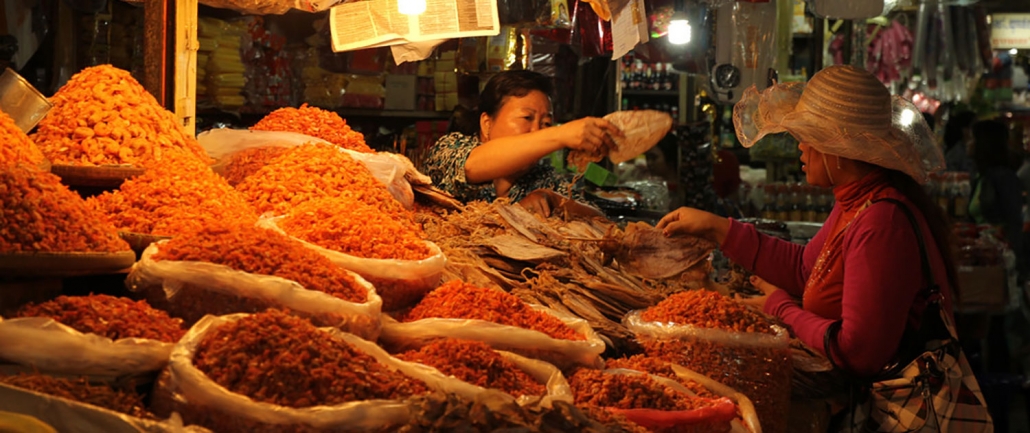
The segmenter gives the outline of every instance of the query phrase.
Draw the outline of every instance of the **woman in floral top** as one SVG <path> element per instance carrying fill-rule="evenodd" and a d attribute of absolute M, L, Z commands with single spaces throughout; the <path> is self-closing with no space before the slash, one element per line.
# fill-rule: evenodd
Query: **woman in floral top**
<path fill-rule="evenodd" d="M 569 191 L 569 183 L 551 168 L 540 161 L 547 154 L 563 148 L 593 150 L 604 144 L 611 145 L 612 135 L 621 135 L 621 131 L 603 119 L 587 117 L 552 128 L 552 115 L 549 95 L 553 89 L 550 80 L 541 74 L 529 71 L 508 71 L 496 75 L 489 80 L 479 98 L 478 123 L 463 128 L 463 132 L 452 133 L 441 138 L 429 152 L 425 161 L 424 171 L 440 187 L 462 201 L 489 200 L 506 197 L 539 214 L 550 215 L 552 210 L 564 205 L 567 212 L 600 215 L 595 209 L 561 197 Z"/>

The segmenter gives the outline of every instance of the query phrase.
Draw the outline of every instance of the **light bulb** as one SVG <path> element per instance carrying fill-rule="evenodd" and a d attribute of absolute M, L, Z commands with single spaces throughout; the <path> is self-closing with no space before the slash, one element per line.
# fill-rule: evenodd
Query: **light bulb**
<path fill-rule="evenodd" d="M 423 13 L 427 9 L 426 0 L 398 0 L 398 9 L 401 14 L 412 15 L 418 15 Z"/>
<path fill-rule="evenodd" d="M 676 11 L 670 19 L 668 30 L 668 39 L 670 43 L 680 45 L 689 43 L 691 39 L 691 27 L 685 13 L 681 11 Z"/>
<path fill-rule="evenodd" d="M 1017 55 L 1018 54 L 1018 50 L 1017 48 L 1013 48 L 1009 50 L 1009 54 L 1013 56 Z"/>
<path fill-rule="evenodd" d="M 905 108 L 900 114 L 899 122 L 903 126 L 908 126 L 912 124 L 915 119 L 915 113 L 910 109 Z"/>

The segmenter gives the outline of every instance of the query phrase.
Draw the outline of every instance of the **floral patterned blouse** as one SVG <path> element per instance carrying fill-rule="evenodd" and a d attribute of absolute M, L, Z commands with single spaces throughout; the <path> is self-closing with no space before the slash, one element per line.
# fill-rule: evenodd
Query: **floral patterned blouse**
<path fill-rule="evenodd" d="M 435 185 L 451 194 L 460 201 L 465 202 L 478 200 L 493 201 L 498 197 L 493 182 L 487 182 L 480 184 L 468 184 L 465 177 L 465 164 L 472 150 L 481 143 L 478 136 L 469 136 L 456 132 L 441 137 L 429 151 L 426 157 L 422 171 L 432 178 Z M 507 194 L 512 202 L 517 202 L 536 189 L 550 189 L 563 195 L 568 193 L 569 183 L 549 165 L 542 161 L 539 161 L 515 181 Z"/>

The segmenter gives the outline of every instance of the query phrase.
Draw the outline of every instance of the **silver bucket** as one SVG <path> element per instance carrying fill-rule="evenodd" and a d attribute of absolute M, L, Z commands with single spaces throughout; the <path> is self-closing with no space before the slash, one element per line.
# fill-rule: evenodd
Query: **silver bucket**
<path fill-rule="evenodd" d="M 6 113 L 13 118 L 16 124 L 23 132 L 27 133 L 34 128 L 53 106 L 46 97 L 22 77 L 9 67 L 0 76 L 0 110 Z"/>

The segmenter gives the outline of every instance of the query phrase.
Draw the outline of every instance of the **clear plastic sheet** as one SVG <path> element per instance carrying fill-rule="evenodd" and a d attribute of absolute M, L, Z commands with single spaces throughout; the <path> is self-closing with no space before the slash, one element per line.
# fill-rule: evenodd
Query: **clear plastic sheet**
<path fill-rule="evenodd" d="M 337 327 L 373 340 L 377 337 L 379 332 L 382 301 L 371 284 L 355 273 L 350 275 L 366 289 L 367 298 L 365 303 L 349 302 L 319 291 L 306 289 L 295 281 L 273 276 L 247 273 L 219 264 L 189 261 L 156 261 L 152 258 L 167 241 L 162 241 L 149 245 L 125 281 L 130 290 L 143 293 L 152 304 L 161 306 L 174 316 L 183 317 L 190 323 L 205 314 L 224 314 L 259 311 L 270 306 L 290 309 L 292 313 L 310 318 L 316 325 Z"/>
<path fill-rule="evenodd" d="M 173 344 L 149 339 L 129 338 L 115 340 L 91 333 L 83 333 L 48 318 L 30 317 L 0 320 L 0 358 L 46 372 L 76 375 L 111 376 L 121 376 L 158 371 L 167 363 Z"/>
<path fill-rule="evenodd" d="M 357 401 L 331 406 L 315 406 L 304 408 L 286 407 L 255 401 L 245 396 L 234 393 L 214 382 L 193 365 L 193 357 L 204 335 L 223 324 L 243 318 L 245 313 L 221 317 L 207 316 L 195 325 L 174 348 L 166 375 L 161 380 L 155 396 L 160 406 L 169 404 L 180 411 L 188 421 L 194 416 L 217 420 L 218 424 L 237 427 L 226 431 L 254 432 L 259 431 L 280 431 L 292 428 L 308 431 L 352 431 L 381 430 L 407 423 L 414 409 L 404 400 L 377 400 Z M 340 339 L 371 356 L 381 363 L 408 376 L 425 382 L 432 390 L 452 393 L 466 399 L 485 398 L 505 402 L 511 401 L 511 396 L 495 390 L 487 390 L 444 375 L 434 368 L 400 360 L 391 356 L 375 344 L 333 328 L 324 328 L 328 338 Z"/>
<path fill-rule="evenodd" d="M 574 366 L 599 367 L 604 363 L 600 357 L 606 347 L 604 343 L 589 324 L 584 320 L 543 307 L 532 305 L 535 310 L 542 311 L 558 318 L 587 339 L 578 341 L 555 339 L 541 332 L 480 320 L 441 318 L 424 319 L 410 322 L 399 322 L 387 316 L 383 318 L 383 329 L 379 340 L 396 352 L 413 347 L 420 347 L 430 340 L 438 338 L 450 337 L 484 342 L 496 349 L 514 352 L 527 357 L 543 360 L 562 368 Z"/>
<path fill-rule="evenodd" d="M 695 371 L 739 391 L 748 397 L 754 405 L 762 430 L 775 433 L 782 433 L 786 430 L 793 369 L 790 361 L 789 334 L 784 328 L 773 326 L 775 334 L 733 332 L 716 329 L 699 328 L 695 326 L 643 321 L 641 309 L 626 315 L 623 322 L 642 345 L 650 356 L 662 358 Z"/>

